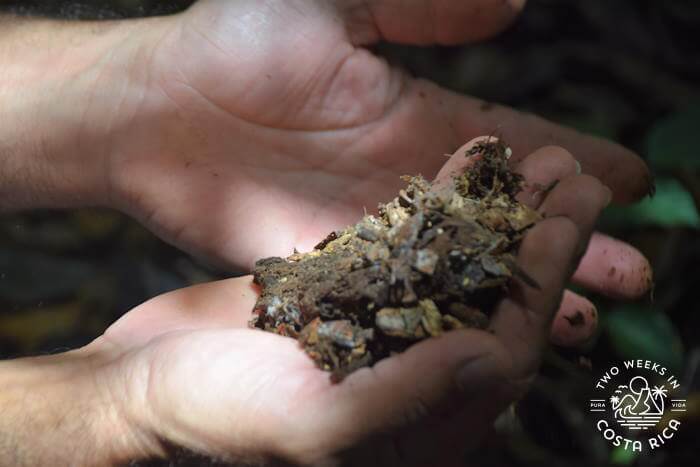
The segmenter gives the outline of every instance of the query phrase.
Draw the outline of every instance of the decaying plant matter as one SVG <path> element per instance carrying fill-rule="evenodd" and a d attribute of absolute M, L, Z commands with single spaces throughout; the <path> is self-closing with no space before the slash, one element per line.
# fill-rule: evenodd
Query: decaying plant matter
<path fill-rule="evenodd" d="M 506 167 L 511 150 L 498 140 L 478 143 L 466 155 L 475 158 L 470 170 L 441 187 L 433 186 L 420 176 L 406 178 L 408 185 L 393 201 L 380 206 L 378 216 L 367 215 L 354 226 L 332 233 L 309 253 L 296 253 L 286 259 L 275 257 L 257 261 L 253 280 L 263 288 L 250 325 L 297 339 L 317 365 L 339 379 L 357 368 L 371 365 L 378 360 L 405 349 L 417 341 L 463 327 L 486 328 L 495 303 L 506 294 L 511 277 L 517 276 L 530 286 L 538 286 L 516 263 L 515 254 L 524 234 L 539 218 L 538 214 L 514 198 L 522 189 L 523 178 Z"/>

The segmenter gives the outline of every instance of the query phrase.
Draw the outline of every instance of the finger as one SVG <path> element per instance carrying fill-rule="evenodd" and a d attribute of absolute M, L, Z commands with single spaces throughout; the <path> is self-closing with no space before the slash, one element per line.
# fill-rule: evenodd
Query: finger
<path fill-rule="evenodd" d="M 520 162 L 515 170 L 527 179 L 519 196 L 520 201 L 533 207 L 537 207 L 555 182 L 580 173 L 580 165 L 569 152 L 562 148 L 553 146 L 538 149 Z M 594 305 L 586 299 L 569 291 L 565 291 L 563 300 L 554 320 L 550 340 L 557 345 L 572 347 L 577 347 L 591 338 L 597 326 L 597 312 Z M 436 184 L 443 184 L 468 168 L 479 156 L 465 156 L 477 143 L 493 139 L 493 137 L 481 136 L 467 143 L 455 151 L 436 178 Z"/>
<path fill-rule="evenodd" d="M 246 327 L 258 296 L 258 289 L 252 282 L 252 276 L 243 277 L 202 284 L 174 291 L 154 298 L 133 309 L 110 327 L 104 334 L 105 338 L 113 342 L 130 346 L 142 345 L 156 337 L 171 332 L 181 330 L 192 330 L 216 327 Z"/>
<path fill-rule="evenodd" d="M 615 298 L 628 299 L 638 298 L 649 292 L 653 285 L 653 270 L 647 259 L 635 248 L 621 241 L 600 233 L 594 233 L 584 256 L 572 279 L 574 283 L 596 292 Z"/>
<path fill-rule="evenodd" d="M 584 242 L 580 246 L 580 254 L 583 254 L 598 217 L 604 207 L 609 204 L 612 194 L 608 188 L 601 184 L 599 180 L 588 175 L 579 175 L 562 179 L 548 194 L 540 206 L 538 211 L 545 217 L 566 216 L 575 223 Z"/>
<path fill-rule="evenodd" d="M 556 314 L 551 328 L 550 337 L 550 342 L 556 345 L 567 347 L 578 347 L 590 340 L 596 331 L 598 322 L 598 314 L 596 308 L 588 299 L 566 289 L 563 296 L 562 302 Z"/>
<path fill-rule="evenodd" d="M 613 191 L 615 203 L 629 203 L 640 199 L 653 191 L 652 177 L 647 166 L 636 154 L 617 144 L 558 125 L 533 115 L 521 112 L 502 106 L 488 104 L 480 100 L 449 91 L 424 80 L 417 80 L 405 88 L 405 101 L 413 110 L 416 117 L 411 124 L 417 128 L 430 128 L 436 135 L 448 127 L 453 134 L 442 136 L 444 141 L 466 141 L 481 135 L 496 135 L 513 149 L 513 162 L 518 162 L 541 147 L 553 145 L 562 147 L 574 155 L 582 168 L 582 172 L 595 176 Z"/>
<path fill-rule="evenodd" d="M 344 0 L 336 0 L 336 4 L 346 21 L 351 39 L 355 45 L 365 45 L 384 40 L 392 42 L 421 45 L 434 44 L 448 45 L 481 40 L 495 35 L 512 23 L 524 6 L 526 0 L 472 0 L 467 2 L 447 0 L 411 0 L 398 2 L 390 0 L 368 1 Z"/>
<path fill-rule="evenodd" d="M 519 112 L 503 106 L 487 104 L 480 100 L 445 90 L 426 82 L 421 82 L 416 94 L 425 94 L 426 98 L 415 97 L 425 114 L 426 101 L 439 108 L 446 104 L 451 106 L 451 125 L 455 130 L 457 138 L 464 141 L 485 134 L 495 134 L 513 149 L 513 162 L 517 162 L 541 147 L 553 145 L 562 147 L 574 155 L 582 168 L 582 172 L 595 176 L 613 190 L 615 203 L 627 203 L 635 201 L 649 194 L 652 190 L 652 178 L 646 164 L 636 155 L 620 145 L 558 125 L 533 115 Z"/>
<path fill-rule="evenodd" d="M 559 182 L 564 179 L 581 173 L 581 166 L 570 153 L 563 148 L 555 146 L 548 146 L 539 149 L 529 155 L 516 166 L 515 171 L 521 174 L 525 179 L 522 192 L 518 196 L 519 201 L 533 208 L 538 208 L 548 193 Z"/>
<path fill-rule="evenodd" d="M 454 177 L 458 176 L 468 170 L 481 156 L 477 154 L 475 155 L 468 155 L 469 151 L 475 146 L 480 143 L 497 140 L 497 138 L 486 136 L 479 136 L 471 140 L 463 145 L 455 151 L 441 168 L 434 180 L 434 184 L 438 189 L 450 183 Z"/>
<path fill-rule="evenodd" d="M 345 437 L 350 440 L 366 437 L 367 435 L 391 431 L 397 441 L 398 456 L 414 466 L 434 454 L 440 441 L 424 431 L 426 426 L 434 425 L 439 418 L 463 412 L 465 408 L 472 408 L 472 416 L 476 418 L 467 423 L 462 419 L 463 436 L 478 435 L 480 430 L 488 429 L 492 421 L 509 401 L 508 384 L 509 361 L 506 351 L 494 337 L 481 331 L 463 330 L 448 333 L 438 338 L 426 340 L 393 357 L 380 361 L 371 369 L 364 369 L 351 374 L 337 389 L 328 405 L 333 407 L 328 423 L 337 427 L 340 422 L 346 428 Z M 418 436 L 422 424 L 423 440 Z"/>
<path fill-rule="evenodd" d="M 511 354 L 516 374 L 521 378 L 526 378 L 534 374 L 539 364 L 542 350 L 547 340 L 553 316 L 560 303 L 563 289 L 572 271 L 581 239 L 578 228 L 572 220 L 566 217 L 552 217 L 544 220 L 534 226 L 524 239 L 518 255 L 518 264 L 539 283 L 539 288 L 528 287 L 519 281 L 514 281 L 512 293 L 497 306 L 491 321 L 491 328 Z"/>
<path fill-rule="evenodd" d="M 560 180 L 572 175 L 581 174 L 580 165 L 569 152 L 562 148 L 554 146 L 548 146 L 539 149 L 526 157 L 513 169 L 522 175 L 525 180 L 522 191 L 518 198 L 522 202 L 533 208 L 538 207 L 550 189 Z M 449 182 L 455 177 L 469 169 L 471 165 L 479 159 L 480 155 L 468 155 L 470 150 L 478 143 L 499 140 L 492 136 L 481 136 L 471 140 L 455 151 L 441 169 L 436 177 L 435 182 L 437 186 L 441 186 Z"/>
<path fill-rule="evenodd" d="M 477 134 L 487 133 L 496 131 L 511 147 L 516 161 L 540 147 L 547 145 L 555 145 L 563 147 L 575 155 L 581 165 L 583 173 L 592 174 L 613 190 L 616 202 L 625 203 L 637 200 L 648 194 L 651 189 L 651 177 L 648 169 L 640 158 L 628 150 L 614 143 L 578 132 L 552 123 L 533 115 L 520 113 L 508 108 L 497 106 L 487 111 L 480 111 L 481 105 L 469 98 L 462 98 L 462 108 L 458 128 L 470 129 Z"/>

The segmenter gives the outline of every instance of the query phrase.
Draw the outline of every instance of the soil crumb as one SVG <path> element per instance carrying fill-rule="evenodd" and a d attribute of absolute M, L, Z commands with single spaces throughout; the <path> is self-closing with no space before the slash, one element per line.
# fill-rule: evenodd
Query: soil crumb
<path fill-rule="evenodd" d="M 256 262 L 253 281 L 261 286 L 262 292 L 255 308 L 251 326 L 297 339 L 311 358 L 337 382 L 352 371 L 404 350 L 418 341 L 460 328 L 487 328 L 494 305 L 507 293 L 511 278 L 518 277 L 528 286 L 538 287 L 537 283 L 516 265 L 516 253 L 524 234 L 540 217 L 535 211 L 517 201 L 515 196 L 522 190 L 523 178 L 506 167 L 511 151 L 502 141 L 494 140 L 477 144 L 465 156 L 474 158 L 469 170 L 457 176 L 446 186 L 434 186 L 420 176 L 402 177 L 409 184 L 389 203 L 380 205 L 377 216 L 367 215 L 354 226 L 331 233 L 310 252 L 294 254 L 287 258 L 271 257 Z"/>

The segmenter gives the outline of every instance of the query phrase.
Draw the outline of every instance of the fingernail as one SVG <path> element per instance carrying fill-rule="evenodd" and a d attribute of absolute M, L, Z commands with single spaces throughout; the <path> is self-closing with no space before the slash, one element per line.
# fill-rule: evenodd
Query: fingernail
<path fill-rule="evenodd" d="M 501 374 L 497 360 L 492 356 L 487 354 L 477 356 L 465 362 L 455 375 L 456 383 L 463 396 L 468 397 L 472 395 L 483 393 L 484 389 L 491 388 L 498 384 Z"/>
<path fill-rule="evenodd" d="M 651 173 L 649 173 L 647 183 L 648 181 L 648 191 L 647 196 L 648 194 L 649 198 L 653 198 L 655 196 L 656 192 L 656 184 L 654 175 Z"/>
<path fill-rule="evenodd" d="M 579 161 L 578 160 L 574 160 L 575 162 L 575 166 L 576 174 L 578 175 L 582 174 L 582 167 Z"/>
<path fill-rule="evenodd" d="M 609 187 L 605 186 L 604 187 L 606 194 L 606 199 L 604 207 L 605 207 L 609 206 L 612 201 L 613 197 L 613 193 L 611 189 Z"/>

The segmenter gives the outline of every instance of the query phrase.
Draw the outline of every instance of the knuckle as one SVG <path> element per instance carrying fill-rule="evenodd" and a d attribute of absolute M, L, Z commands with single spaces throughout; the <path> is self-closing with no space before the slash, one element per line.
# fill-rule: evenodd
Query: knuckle
<path fill-rule="evenodd" d="M 591 175 L 586 174 L 582 174 L 575 177 L 575 181 L 577 185 L 580 185 L 580 188 L 584 188 L 589 191 L 598 191 L 602 190 L 604 186 L 601 181 L 597 178 Z"/>
<path fill-rule="evenodd" d="M 574 174 L 577 170 L 577 161 L 571 152 L 560 146 L 551 145 L 543 147 L 538 151 L 541 155 L 541 156 L 546 158 L 550 161 L 556 161 L 556 165 L 560 167 L 563 174 Z"/>
<path fill-rule="evenodd" d="M 572 192 L 577 198 L 581 198 L 583 195 L 583 199 L 592 201 L 593 202 L 602 209 L 607 204 L 610 191 L 599 179 L 593 176 L 585 174 L 575 176 L 573 183 Z"/>
<path fill-rule="evenodd" d="M 539 149 L 539 151 L 545 154 L 549 157 L 555 157 L 560 159 L 564 161 L 571 161 L 573 166 L 575 158 L 570 151 L 561 146 L 555 145 L 547 145 Z"/>
<path fill-rule="evenodd" d="M 539 183 L 550 183 L 556 180 L 562 182 L 570 183 L 572 178 L 578 173 L 578 163 L 572 154 L 563 147 L 550 145 L 541 147 L 520 161 L 519 171 L 525 176 L 526 180 L 535 181 L 539 181 Z"/>

